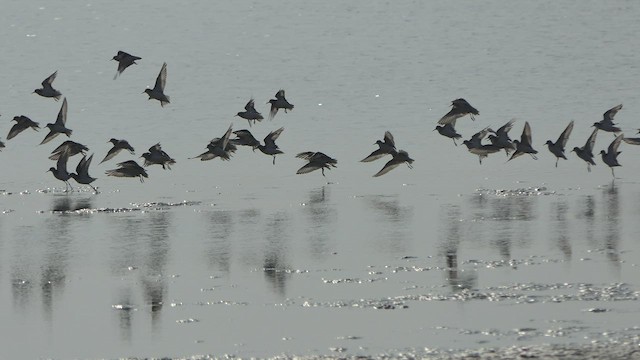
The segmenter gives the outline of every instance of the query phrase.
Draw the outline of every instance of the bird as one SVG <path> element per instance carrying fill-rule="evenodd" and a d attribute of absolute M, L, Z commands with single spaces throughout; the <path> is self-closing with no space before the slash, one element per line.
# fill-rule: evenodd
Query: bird
<path fill-rule="evenodd" d="M 603 131 L 616 133 L 621 132 L 620 128 L 615 126 L 613 119 L 617 112 L 622 109 L 623 104 L 620 104 L 606 111 L 603 115 L 603 119 L 599 122 L 595 122 L 592 126 L 596 127 L 598 129 Z"/>
<path fill-rule="evenodd" d="M 623 137 L 623 139 L 622 140 L 627 143 L 633 145 L 640 145 L 640 138 L 631 138 Z M 639 129 L 637 134 L 640 134 L 640 129 Z"/>
<path fill-rule="evenodd" d="M 65 192 L 70 191 L 68 190 L 74 191 L 71 185 L 68 181 L 71 177 L 67 170 L 68 153 L 62 153 L 60 157 L 57 160 L 56 167 L 50 167 L 48 171 L 52 172 L 55 178 L 64 182 L 65 184 Z"/>
<path fill-rule="evenodd" d="M 56 71 L 48 77 L 42 81 L 42 88 L 36 89 L 32 92 L 41 96 L 46 97 L 53 98 L 58 101 L 62 94 L 57 90 L 52 87 L 52 83 L 55 79 L 57 75 L 57 71 Z"/>
<path fill-rule="evenodd" d="M 281 89 L 275 94 L 275 99 L 271 99 L 266 103 L 271 104 L 269 119 L 272 120 L 277 113 L 280 108 L 284 109 L 285 113 L 289 110 L 292 110 L 294 107 L 294 105 L 288 102 L 285 97 L 285 90 Z"/>
<path fill-rule="evenodd" d="M 469 114 L 472 120 L 475 120 L 475 115 L 479 115 L 479 112 L 464 99 L 462 98 L 452 100 L 451 105 L 452 109 L 439 120 L 437 124 L 444 125 L 450 123 L 459 118 Z"/>
<path fill-rule="evenodd" d="M 383 140 L 378 140 L 373 144 L 379 146 L 379 148 L 368 155 L 368 156 L 361 160 L 361 162 L 370 162 L 378 159 L 388 154 L 392 155 L 397 152 L 393 135 L 389 131 L 385 131 Z"/>
<path fill-rule="evenodd" d="M 489 127 L 485 127 L 485 128 L 476 133 L 468 140 L 464 140 L 463 143 L 469 150 L 472 148 L 476 148 L 482 146 L 482 140 L 486 137 L 488 133 L 493 131 Z"/>
<path fill-rule="evenodd" d="M 166 86 L 167 70 L 167 65 L 165 61 L 158 75 L 153 89 L 146 88 L 144 92 L 149 96 L 149 100 L 154 99 L 160 101 L 162 108 L 166 104 L 170 104 L 170 100 L 169 96 L 164 94 L 165 84 Z"/>
<path fill-rule="evenodd" d="M 128 150 L 132 154 L 136 153 L 134 149 L 125 139 L 118 139 L 112 138 L 107 142 L 111 142 L 113 145 L 104 158 L 100 163 L 102 163 L 111 159 L 117 155 L 120 151 L 124 150 Z"/>
<path fill-rule="evenodd" d="M 567 159 L 564 153 L 566 144 L 574 126 L 574 121 L 572 120 L 560 135 L 555 143 L 550 140 L 546 141 L 545 145 L 547 145 L 550 152 L 556 156 L 556 162 L 555 166 L 557 169 L 559 159 L 562 158 L 566 160 Z"/>
<path fill-rule="evenodd" d="M 0 150 L 3 148 L 5 148 L 5 146 L 4 142 L 0 141 Z"/>
<path fill-rule="evenodd" d="M 402 163 L 407 163 L 408 168 L 413 168 L 411 164 L 415 161 L 410 158 L 408 153 L 403 150 L 399 150 L 398 152 L 394 153 L 392 159 L 388 161 L 380 171 L 373 175 L 373 177 L 378 177 L 383 175 L 395 168 Z"/>
<path fill-rule="evenodd" d="M 245 106 L 245 111 L 236 113 L 238 114 L 235 115 L 238 116 L 248 121 L 251 128 L 252 123 L 250 122 L 256 123 L 254 122 L 263 120 L 263 116 L 258 112 L 257 112 L 255 108 L 254 99 L 250 99 L 248 103 Z"/>
<path fill-rule="evenodd" d="M 330 170 L 332 167 L 335 168 L 337 167 L 337 160 L 321 152 L 303 152 L 296 155 L 296 158 L 306 159 L 309 162 L 297 170 L 296 174 L 305 174 L 313 171 L 319 169 L 321 169 L 323 177 L 324 175 L 324 169 Z"/>
<path fill-rule="evenodd" d="M 529 123 L 525 121 L 525 125 L 521 137 L 521 141 L 515 140 L 513 142 L 516 146 L 516 150 L 507 161 L 511 160 L 521 155 L 526 153 L 530 155 L 533 159 L 537 160 L 537 157 L 533 154 L 537 154 L 536 150 L 532 148 L 532 142 L 531 129 Z"/>
<path fill-rule="evenodd" d="M 596 128 L 587 140 L 584 146 L 580 148 L 575 146 L 572 151 L 576 153 L 578 157 L 584 160 L 588 165 L 588 171 L 591 172 L 591 165 L 596 165 L 593 159 L 593 155 L 592 151 L 595 144 L 596 136 L 599 128 Z"/>
<path fill-rule="evenodd" d="M 86 146 L 76 142 L 69 140 L 64 142 L 51 152 L 52 155 L 48 157 L 51 160 L 56 160 L 60 157 L 62 153 L 67 153 L 67 157 L 71 157 L 79 153 L 85 154 L 85 150 L 86 151 L 90 150 Z"/>
<path fill-rule="evenodd" d="M 124 162 L 118 163 L 119 168 L 105 171 L 105 174 L 109 176 L 120 177 L 139 177 L 140 182 L 144 182 L 144 178 L 149 178 L 146 170 L 133 160 L 129 160 Z"/>
<path fill-rule="evenodd" d="M 46 125 L 50 130 L 50 131 L 42 141 L 40 145 L 44 144 L 50 141 L 54 138 L 61 133 L 65 133 L 69 138 L 72 132 L 73 131 L 65 127 L 67 116 L 67 101 L 65 97 L 62 105 L 57 117 L 56 122 L 52 124 L 50 123 Z"/>
<path fill-rule="evenodd" d="M 33 121 L 25 115 L 19 115 L 21 116 L 16 116 L 11 120 L 17 122 L 12 127 L 9 132 L 7 136 L 7 140 L 10 140 L 23 131 L 29 128 L 35 129 L 34 130 L 39 132 L 39 123 Z"/>
<path fill-rule="evenodd" d="M 457 133 L 455 129 L 455 119 L 449 123 L 445 124 L 446 125 L 436 126 L 436 128 L 432 131 L 438 131 L 440 134 L 453 140 L 455 146 L 457 146 L 456 139 L 460 139 L 462 137 L 461 134 Z"/>
<path fill-rule="evenodd" d="M 230 135 L 232 132 L 232 124 L 228 129 L 222 137 L 223 138 L 213 138 L 207 146 L 207 151 L 195 157 L 189 158 L 192 159 L 198 158 L 202 161 L 206 161 L 219 157 L 223 160 L 230 160 L 231 154 L 237 149 L 234 145 L 230 143 Z"/>
<path fill-rule="evenodd" d="M 135 56 L 123 51 L 118 51 L 116 55 L 112 59 L 112 60 L 118 61 L 118 66 L 117 71 L 113 78 L 114 80 L 128 67 L 134 64 L 138 64 L 134 61 L 141 60 L 141 57 Z"/>
<path fill-rule="evenodd" d="M 253 152 L 261 144 L 252 134 L 249 130 L 243 129 L 241 130 L 233 131 L 233 133 L 237 137 L 229 140 L 233 145 L 242 146 L 248 146 L 252 147 Z"/>
<path fill-rule="evenodd" d="M 260 144 L 256 147 L 264 154 L 273 156 L 273 165 L 275 165 L 275 161 L 276 155 L 283 153 L 275 143 L 277 139 L 284 130 L 284 126 L 278 129 L 269 133 L 264 139 L 264 145 Z"/>
<path fill-rule="evenodd" d="M 516 150 L 516 146 L 512 141 L 508 134 L 513 127 L 515 120 L 516 119 L 512 119 L 502 126 L 493 134 L 489 134 L 488 137 L 492 144 L 493 145 L 505 150 L 506 155 L 509 157 L 511 150 Z"/>
<path fill-rule="evenodd" d="M 87 158 L 85 154 L 76 167 L 76 173 L 71 173 L 70 175 L 77 183 L 81 184 L 88 185 L 97 193 L 99 193 L 97 189 L 90 184 L 97 179 L 92 177 L 87 173 L 93 157 L 93 154 Z"/>
<path fill-rule="evenodd" d="M 171 170 L 170 166 L 176 163 L 174 159 L 169 156 L 166 152 L 162 150 L 160 143 L 158 143 L 149 148 L 148 152 L 143 153 L 141 157 L 145 158 L 144 166 L 147 166 L 156 164 L 161 165 L 163 169 L 167 169 Z"/>
<path fill-rule="evenodd" d="M 615 179 L 614 167 L 621 166 L 621 165 L 618 161 L 617 157 L 621 152 L 618 151 L 618 148 L 621 142 L 624 137 L 625 136 L 621 134 L 615 138 L 609 146 L 607 151 L 601 150 L 600 153 L 602 157 L 603 162 L 608 165 L 611 169 L 612 175 Z"/>

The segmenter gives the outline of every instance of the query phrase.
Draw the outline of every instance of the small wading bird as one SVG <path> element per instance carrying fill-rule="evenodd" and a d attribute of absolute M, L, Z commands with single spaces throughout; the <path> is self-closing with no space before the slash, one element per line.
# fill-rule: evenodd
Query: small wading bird
<path fill-rule="evenodd" d="M 42 88 L 37 89 L 32 92 L 41 96 L 46 97 L 53 98 L 58 101 L 62 94 L 57 90 L 52 87 L 52 83 L 55 79 L 57 75 L 57 70 L 42 82 Z"/>
<path fill-rule="evenodd" d="M 48 156 L 50 160 L 56 160 L 60 157 L 62 153 L 67 153 L 68 157 L 71 157 L 79 153 L 85 154 L 85 150 L 86 151 L 90 150 L 86 146 L 76 142 L 69 140 L 64 142 L 51 152 L 52 155 Z"/>
<path fill-rule="evenodd" d="M 247 120 L 251 128 L 252 122 L 252 120 L 254 125 L 257 121 L 259 121 L 263 120 L 263 116 L 258 112 L 257 112 L 255 108 L 254 99 L 250 99 L 248 103 L 244 106 L 245 110 L 244 112 L 239 112 L 235 115 L 237 116 Z"/>
<path fill-rule="evenodd" d="M 65 192 L 74 190 L 68 180 L 72 177 L 69 172 L 68 174 L 67 168 L 68 154 L 64 153 L 57 159 L 56 168 L 52 167 L 46 171 L 51 171 L 55 178 L 65 183 Z"/>
<path fill-rule="evenodd" d="M 611 169 L 612 175 L 615 180 L 614 167 L 622 166 L 618 161 L 617 157 L 621 152 L 618 151 L 618 148 L 623 138 L 623 135 L 618 135 L 612 142 L 609 146 L 607 151 L 601 150 L 600 153 L 602 157 L 603 162 L 608 165 Z"/>
<path fill-rule="evenodd" d="M 508 132 L 512 129 L 515 119 L 512 119 L 502 126 L 493 134 L 489 134 L 488 137 L 492 144 L 493 145 L 501 149 L 504 149 L 507 156 L 511 155 L 510 154 L 511 150 L 516 150 L 516 146 L 509 137 Z"/>
<path fill-rule="evenodd" d="M 165 84 L 166 86 L 167 70 L 167 65 L 168 64 L 164 63 L 158 75 L 153 89 L 146 88 L 144 92 L 149 96 L 149 100 L 151 99 L 155 99 L 159 101 L 162 107 L 166 104 L 170 104 L 170 100 L 169 96 L 164 94 Z"/>
<path fill-rule="evenodd" d="M 87 173 L 93 157 L 93 153 L 88 159 L 85 154 L 76 167 L 76 173 L 71 173 L 70 175 L 77 183 L 81 184 L 88 185 L 94 190 L 96 194 L 99 193 L 97 189 L 90 184 L 97 179 L 92 177 Z"/>
<path fill-rule="evenodd" d="M 437 124 L 445 125 L 454 121 L 457 119 L 466 115 L 470 115 L 471 119 L 475 121 L 475 115 L 479 115 L 479 112 L 464 99 L 462 98 L 452 100 L 451 105 L 452 109 L 439 120 Z"/>
<path fill-rule="evenodd" d="M 42 141 L 40 145 L 44 144 L 50 141 L 54 138 L 61 133 L 64 133 L 69 138 L 73 131 L 65 127 L 67 116 L 67 101 L 65 97 L 62 105 L 57 117 L 56 122 L 52 124 L 50 123 L 46 125 L 50 130 L 50 131 Z"/>
<path fill-rule="evenodd" d="M 378 177 L 383 175 L 395 168 L 402 163 L 406 163 L 409 168 L 413 168 L 411 164 L 412 164 L 414 160 L 410 158 L 408 153 L 404 150 L 400 150 L 392 155 L 394 157 L 388 161 L 380 171 L 373 175 L 373 177 Z"/>
<path fill-rule="evenodd" d="M 556 156 L 556 162 L 555 167 L 558 167 L 558 162 L 560 158 L 567 160 L 567 159 L 564 153 L 566 144 L 574 126 L 574 121 L 570 121 L 570 122 L 564 130 L 560 135 L 555 143 L 549 140 L 544 144 L 548 146 L 549 151 Z"/>
<path fill-rule="evenodd" d="M 455 129 L 455 120 L 454 120 L 449 123 L 445 124 L 446 125 L 436 126 L 436 128 L 432 131 L 438 131 L 441 135 L 452 139 L 454 143 L 455 146 L 457 146 L 456 139 L 460 139 L 462 137 L 461 134 L 457 133 Z"/>
<path fill-rule="evenodd" d="M 532 148 L 532 142 L 531 129 L 529 123 L 525 121 L 525 125 L 521 137 L 521 141 L 515 140 L 513 142 L 516 146 L 516 150 L 508 161 L 513 159 L 523 154 L 529 154 L 533 159 L 537 160 L 537 157 L 533 154 L 537 154 L 536 150 Z"/>
<path fill-rule="evenodd" d="M 256 147 L 264 154 L 273 156 L 273 165 L 275 165 L 276 154 L 284 154 L 275 143 L 277 139 L 283 131 L 285 127 L 282 127 L 268 134 L 264 139 L 264 145 L 260 144 Z"/>
<path fill-rule="evenodd" d="M 134 160 L 131 160 L 119 163 L 118 164 L 119 168 L 105 171 L 105 174 L 109 176 L 120 177 L 139 177 L 140 182 L 144 182 L 144 178 L 148 178 L 148 175 L 145 169 L 139 165 Z"/>
<path fill-rule="evenodd" d="M 270 121 L 274 118 L 277 113 L 279 109 L 284 109 L 285 113 L 289 110 L 292 110 L 294 107 L 294 105 L 288 102 L 285 97 L 285 91 L 282 89 L 276 93 L 275 98 L 268 101 L 271 105 L 269 117 Z"/>
<path fill-rule="evenodd" d="M 587 162 L 588 168 L 588 172 L 591 172 L 591 165 L 596 165 L 593 159 L 593 155 L 592 151 L 595 144 L 598 129 L 596 128 L 587 140 L 584 146 L 580 148 L 575 146 L 572 151 L 576 153 L 578 157 L 582 159 Z"/>
<path fill-rule="evenodd" d="M 321 152 L 303 152 L 296 155 L 297 158 L 305 159 L 309 162 L 296 171 L 296 174 L 305 174 L 316 170 L 321 169 L 323 177 L 325 176 L 324 169 L 330 170 L 332 167 L 335 168 L 337 164 L 337 160 L 332 158 Z"/>
<path fill-rule="evenodd" d="M 112 58 L 112 60 L 118 61 L 118 66 L 117 71 L 113 78 L 114 80 L 128 67 L 134 64 L 138 64 L 134 61 L 141 60 L 141 57 L 135 56 L 130 54 L 123 51 L 118 51 L 117 55 Z"/>
<path fill-rule="evenodd" d="M 603 118 L 601 121 L 593 123 L 593 126 L 600 130 L 608 132 L 616 133 L 621 132 L 620 128 L 615 126 L 613 119 L 619 110 L 621 110 L 624 105 L 620 104 L 610 109 L 603 114 Z"/>
<path fill-rule="evenodd" d="M 480 131 L 476 133 L 468 140 L 464 140 L 463 143 L 467 148 L 469 152 L 473 154 L 478 155 L 480 164 L 482 164 L 482 159 L 488 157 L 489 154 L 497 152 L 501 150 L 499 147 L 492 144 L 482 144 L 482 140 L 488 133 L 492 131 L 489 127 L 486 127 Z"/>
<path fill-rule="evenodd" d="M 21 116 L 16 116 L 11 120 L 17 122 L 12 127 L 9 132 L 7 136 L 7 140 L 11 139 L 26 129 L 31 128 L 35 130 L 35 131 L 39 131 L 39 124 L 33 121 L 25 115 L 19 115 Z"/>
<path fill-rule="evenodd" d="M 361 160 L 361 162 L 370 162 L 378 159 L 383 157 L 387 155 L 392 155 L 397 152 L 395 145 L 395 142 L 393 136 L 389 131 L 385 131 L 384 138 L 383 140 L 378 140 L 373 144 L 379 146 L 379 148 L 368 155 L 368 156 Z"/>
<path fill-rule="evenodd" d="M 112 138 L 107 142 L 111 142 L 113 145 L 112 147 L 104 158 L 100 163 L 102 163 L 111 159 L 116 156 L 119 152 L 123 150 L 127 150 L 132 154 L 134 154 L 134 148 L 125 140 L 121 140 L 113 138 Z"/>
<path fill-rule="evenodd" d="M 170 166 L 176 163 L 174 159 L 169 156 L 166 152 L 162 150 L 160 143 L 158 143 L 149 148 L 148 152 L 142 154 L 142 156 L 145 160 L 144 162 L 144 166 L 155 165 L 153 164 L 161 165 L 163 169 L 167 169 L 171 170 Z"/>
<path fill-rule="evenodd" d="M 213 138 L 207 146 L 207 151 L 197 156 L 190 158 L 191 159 L 199 158 L 202 162 L 203 161 L 211 160 L 217 157 L 223 160 L 230 160 L 231 154 L 236 151 L 237 148 L 232 144 L 230 142 L 230 135 L 232 132 L 232 127 L 231 125 L 221 138 Z"/>

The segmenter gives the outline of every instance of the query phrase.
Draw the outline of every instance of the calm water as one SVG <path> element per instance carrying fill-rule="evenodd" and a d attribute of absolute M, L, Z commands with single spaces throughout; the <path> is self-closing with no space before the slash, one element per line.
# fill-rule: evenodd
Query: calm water
<path fill-rule="evenodd" d="M 68 98 L 71 139 L 86 145 L 97 155 L 91 169 L 101 193 L 96 195 L 85 189 L 68 194 L 46 169 L 54 164 L 46 157 L 64 138 L 37 147 L 47 132 L 26 131 L 8 142 L 0 155 L 0 190 L 0 354 L 2 358 L 97 358 L 211 355 L 270 357 L 281 354 L 350 356 L 520 345 L 585 343 L 638 336 L 640 172 L 640 148 L 622 144 L 616 181 L 599 157 L 591 174 L 573 152 L 555 168 L 555 159 L 542 144 L 557 137 L 571 119 L 577 123 L 567 147 L 582 146 L 604 111 L 622 102 L 625 106 L 615 118 L 628 136 L 636 132 L 636 114 L 640 112 L 639 5 L 634 1 L 492 2 L 329 2 L 309 4 L 282 1 L 176 5 L 172 2 L 40 2 L 8 2 L 0 13 L 2 57 L 0 112 L 5 135 L 13 116 L 24 114 L 43 125 L 54 121 L 61 103 L 30 94 L 52 71 L 59 70 L 54 86 Z M 524 156 L 506 164 L 505 154 L 494 154 L 479 165 L 477 157 L 432 130 L 452 99 L 463 97 L 481 111 L 475 122 L 462 118 L 456 127 L 465 138 L 488 125 L 496 128 L 515 117 L 512 138 L 518 138 L 525 120 L 530 122 L 539 161 Z M 296 109 L 251 127 L 257 139 L 282 126 L 286 129 L 277 142 L 285 153 L 272 165 L 270 157 L 241 147 L 230 162 L 188 160 L 233 124 L 235 130 L 248 127 L 246 122 L 234 116 L 252 96 L 266 118 L 267 102 L 282 87 Z M 103 172 L 134 156 L 123 154 L 99 166 L 112 137 L 128 139 L 138 156 L 157 141 L 178 162 L 170 172 L 151 166 L 147 182 L 106 177 Z M 415 158 L 414 169 L 401 166 L 381 178 L 371 178 L 386 162 L 360 163 L 387 129 L 394 134 L 397 145 Z M 322 151 L 338 159 L 338 168 L 325 174 L 294 175 L 303 162 L 293 156 L 301 151 Z M 153 84 L 163 62 L 168 64 L 167 92 L 173 102 L 164 109 L 141 92 Z M 120 49 L 143 58 L 114 81 L 116 62 L 108 61 Z M 600 132 L 595 150 L 605 149 L 614 136 Z"/>

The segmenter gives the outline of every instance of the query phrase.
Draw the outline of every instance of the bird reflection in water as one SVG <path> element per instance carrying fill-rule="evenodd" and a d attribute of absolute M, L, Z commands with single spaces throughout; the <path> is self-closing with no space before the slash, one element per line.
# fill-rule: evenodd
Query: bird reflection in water
<path fill-rule="evenodd" d="M 444 229 L 439 232 L 440 241 L 439 248 L 440 256 L 444 257 L 446 265 L 446 280 L 454 292 L 467 289 L 473 289 L 477 284 L 477 272 L 474 270 L 465 271 L 459 267 L 458 258 L 458 253 L 462 236 L 461 227 L 462 221 L 459 207 L 454 205 L 444 205 L 441 209 L 443 219 L 439 223 L 444 225 Z"/>
<path fill-rule="evenodd" d="M 566 199 L 559 199 L 552 204 L 551 217 L 551 223 L 550 230 L 554 236 L 554 240 L 556 245 L 562 253 L 565 261 L 570 261 L 572 257 L 572 248 L 569 239 L 569 224 L 567 219 L 567 215 L 569 211 L 569 206 Z"/>
<path fill-rule="evenodd" d="M 607 258 L 614 267 L 618 269 L 620 268 L 620 252 L 619 248 L 620 240 L 620 211 L 619 186 L 615 185 L 615 179 L 607 186 L 603 187 L 604 207 L 603 219 L 605 224 L 604 229 L 604 246 Z"/>
<path fill-rule="evenodd" d="M 369 207 L 375 210 L 376 218 L 372 226 L 381 228 L 376 228 L 377 232 L 376 243 L 381 251 L 396 254 L 404 254 L 406 251 L 406 244 L 408 237 L 407 233 L 413 218 L 414 209 L 412 205 L 402 205 L 397 195 L 388 196 L 380 195 L 366 197 Z"/>
<path fill-rule="evenodd" d="M 228 209 L 223 211 L 214 211 L 210 213 L 208 222 L 210 229 L 209 233 L 210 235 L 206 242 L 206 255 L 208 264 L 213 270 L 228 273 L 230 272 L 231 256 L 231 251 L 232 247 L 230 241 L 234 226 L 234 213 Z"/>
<path fill-rule="evenodd" d="M 325 258 L 332 253 L 327 242 L 333 237 L 331 235 L 335 230 L 334 224 L 337 218 L 337 212 L 334 204 L 329 201 L 330 195 L 330 189 L 327 185 L 320 188 L 314 189 L 309 192 L 309 201 L 305 202 L 303 210 L 307 216 L 309 222 L 308 241 L 311 247 L 312 255 L 316 258 Z"/>
<path fill-rule="evenodd" d="M 265 232 L 266 238 L 263 263 L 263 271 L 266 279 L 276 293 L 282 296 L 286 296 L 286 289 L 287 283 L 290 277 L 290 267 L 287 260 L 288 253 L 287 248 L 290 230 L 290 216 L 285 212 L 280 212 L 273 215 L 272 219 L 267 223 L 267 228 Z"/>

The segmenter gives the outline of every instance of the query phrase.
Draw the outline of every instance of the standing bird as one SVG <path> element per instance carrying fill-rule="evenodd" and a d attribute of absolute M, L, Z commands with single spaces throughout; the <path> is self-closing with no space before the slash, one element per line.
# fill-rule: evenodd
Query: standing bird
<path fill-rule="evenodd" d="M 433 131 L 438 131 L 441 135 L 452 139 L 454 143 L 455 146 L 457 146 L 456 139 L 460 139 L 462 137 L 461 134 L 457 133 L 455 129 L 455 123 L 455 119 L 445 125 L 437 126 L 436 127 Z"/>
<path fill-rule="evenodd" d="M 611 168 L 612 174 L 615 180 L 614 167 L 621 166 L 617 159 L 618 155 L 622 152 L 618 152 L 618 148 L 624 136 L 621 134 L 615 138 L 609 146 L 607 152 L 603 150 L 600 151 L 601 156 L 604 163 L 608 165 Z"/>
<path fill-rule="evenodd" d="M 134 148 L 125 140 L 121 140 L 113 138 L 112 138 L 108 141 L 113 144 L 112 148 L 110 149 L 105 157 L 100 163 L 102 163 L 111 159 L 116 156 L 119 152 L 123 150 L 127 150 L 132 154 L 134 154 Z"/>
<path fill-rule="evenodd" d="M 44 97 L 54 98 L 57 102 L 62 94 L 57 90 L 52 87 L 52 83 L 55 79 L 57 75 L 57 71 L 56 71 L 52 74 L 42 82 L 42 88 L 34 90 L 33 94 L 34 93 Z"/>
<path fill-rule="evenodd" d="M 445 125 L 454 121 L 459 118 L 469 114 L 472 120 L 475 120 L 475 115 L 479 115 L 479 112 L 464 99 L 462 98 L 452 100 L 451 105 L 452 109 L 439 120 L 437 124 Z"/>
<path fill-rule="evenodd" d="M 76 173 L 71 173 L 70 175 L 77 183 L 81 184 L 88 185 L 97 193 L 99 193 L 97 189 L 90 184 L 97 179 L 92 177 L 87 173 L 93 157 L 93 153 L 88 159 L 85 154 L 76 167 Z"/>
<path fill-rule="evenodd" d="M 545 145 L 547 145 L 550 152 L 556 156 L 556 162 L 555 166 L 557 169 L 559 159 L 562 158 L 566 160 L 567 159 L 564 153 L 566 144 L 571 133 L 574 125 L 574 121 L 572 119 L 565 129 L 560 135 L 555 143 L 550 140 L 546 141 Z"/>
<path fill-rule="evenodd" d="M 50 131 L 42 141 L 40 145 L 44 144 L 50 141 L 54 138 L 61 133 L 65 133 L 69 138 L 72 132 L 73 131 L 65 127 L 67 116 L 67 101 L 65 97 L 62 105 L 57 117 L 56 122 L 52 124 L 50 123 L 46 125 L 50 130 Z"/>
<path fill-rule="evenodd" d="M 296 171 L 296 174 L 305 174 L 316 170 L 321 169 L 323 177 L 325 176 L 324 171 L 325 167 L 329 171 L 333 166 L 333 168 L 337 167 L 337 160 L 332 158 L 321 152 L 303 152 L 296 155 L 297 158 L 305 159 L 309 162 Z"/>
<path fill-rule="evenodd" d="M 275 143 L 277 139 L 283 131 L 284 127 L 278 129 L 269 133 L 264 139 L 264 145 L 260 144 L 256 147 L 264 154 L 273 156 L 273 166 L 275 164 L 276 155 L 283 153 Z"/>
<path fill-rule="evenodd" d="M 529 123 L 525 121 L 525 125 L 521 137 L 521 141 L 515 140 L 513 142 L 516 146 L 516 151 L 512 155 L 508 161 L 513 159 L 521 155 L 526 153 L 530 155 L 533 159 L 537 160 L 537 157 L 533 154 L 537 154 L 536 150 L 532 148 L 532 142 L 531 129 Z"/>
<path fill-rule="evenodd" d="M 250 99 L 248 103 L 244 106 L 245 110 L 244 112 L 238 112 L 236 115 L 248 121 L 251 128 L 251 122 L 256 123 L 254 122 L 263 120 L 263 116 L 258 112 L 257 112 L 255 108 L 254 99 Z"/>
<path fill-rule="evenodd" d="M 166 152 L 162 150 L 160 143 L 158 143 L 149 148 L 148 152 L 143 153 L 141 157 L 145 158 L 144 165 L 145 166 L 156 164 L 161 165 L 163 169 L 167 169 L 171 170 L 170 166 L 176 163 L 174 159 L 169 156 Z"/>
<path fill-rule="evenodd" d="M 488 137 L 492 144 L 493 145 L 505 150 L 506 155 L 509 156 L 511 150 L 516 150 L 516 147 L 509 136 L 508 133 L 513 127 L 515 120 L 516 119 L 512 119 L 502 126 L 493 134 L 489 134 Z"/>
<path fill-rule="evenodd" d="M 60 157 L 62 153 L 66 153 L 69 158 L 79 153 L 85 155 L 85 151 L 90 150 L 86 146 L 76 142 L 69 140 L 64 142 L 51 152 L 52 155 L 48 157 L 51 160 L 56 160 Z"/>
<path fill-rule="evenodd" d="M 114 80 L 128 67 L 134 64 L 138 64 L 134 61 L 142 59 L 141 57 L 135 56 L 130 54 L 123 51 L 118 51 L 117 55 L 112 58 L 112 60 L 118 61 L 118 66 L 117 71 L 113 78 Z"/>
<path fill-rule="evenodd" d="M 214 158 L 219 157 L 223 160 L 230 160 L 231 154 L 237 149 L 234 145 L 230 143 L 230 135 L 232 132 L 232 125 L 228 129 L 222 137 L 223 138 L 213 138 L 207 146 L 207 151 L 195 157 L 189 158 L 192 159 L 198 158 L 202 161 L 213 160 Z"/>
<path fill-rule="evenodd" d="M 285 91 L 282 89 L 276 93 L 275 98 L 268 101 L 271 105 L 269 117 L 270 121 L 274 118 L 280 108 L 284 109 L 285 113 L 289 110 L 292 110 L 294 107 L 294 105 L 288 102 L 285 97 Z"/>
<path fill-rule="evenodd" d="M 598 129 L 596 128 L 587 140 L 584 146 L 580 148 L 575 146 L 572 151 L 576 153 L 578 157 L 584 160 L 588 165 L 588 171 L 591 172 L 591 165 L 596 165 L 593 159 L 593 155 L 592 151 L 595 144 Z"/>
<path fill-rule="evenodd" d="M 378 177 L 383 175 L 387 173 L 401 164 L 406 163 L 409 168 L 413 168 L 411 164 L 412 164 L 414 160 L 410 158 L 408 152 L 401 150 L 393 154 L 393 158 L 386 163 L 382 169 L 372 176 L 374 177 Z"/>
<path fill-rule="evenodd" d="M 392 155 L 397 152 L 395 145 L 395 142 L 393 136 L 389 131 L 385 131 L 383 140 L 378 140 L 373 144 L 379 146 L 379 148 L 371 153 L 365 158 L 360 161 L 362 162 L 370 162 L 378 159 L 388 154 Z"/>
<path fill-rule="evenodd" d="M 55 168 L 51 167 L 48 171 L 52 172 L 55 178 L 64 182 L 65 184 L 65 193 L 69 190 L 74 191 L 71 185 L 68 181 L 71 177 L 67 170 L 68 154 L 64 153 L 58 158 Z"/>
<path fill-rule="evenodd" d="M 600 130 L 616 133 L 621 132 L 620 128 L 615 126 L 613 119 L 617 112 L 622 109 L 623 104 L 620 104 L 610 109 L 603 114 L 603 118 L 601 121 L 593 123 L 593 126 Z"/>
<path fill-rule="evenodd" d="M 139 165 L 134 160 L 130 160 L 117 164 L 119 168 L 105 171 L 105 174 L 109 176 L 120 177 L 139 177 L 140 182 L 144 182 L 144 178 L 148 178 L 148 175 L 145 169 Z"/>
<path fill-rule="evenodd" d="M 9 132 L 7 136 L 7 140 L 11 139 L 26 129 L 31 128 L 38 132 L 39 127 L 38 123 L 33 121 L 25 115 L 19 115 L 21 116 L 16 116 L 11 120 L 17 122 L 12 127 Z"/>
<path fill-rule="evenodd" d="M 155 99 L 160 101 L 162 108 L 166 104 L 170 104 L 170 100 L 169 96 L 164 94 L 165 84 L 166 86 L 167 70 L 167 65 L 165 61 L 157 77 L 153 90 L 148 88 L 143 92 L 149 95 L 149 99 Z"/>

